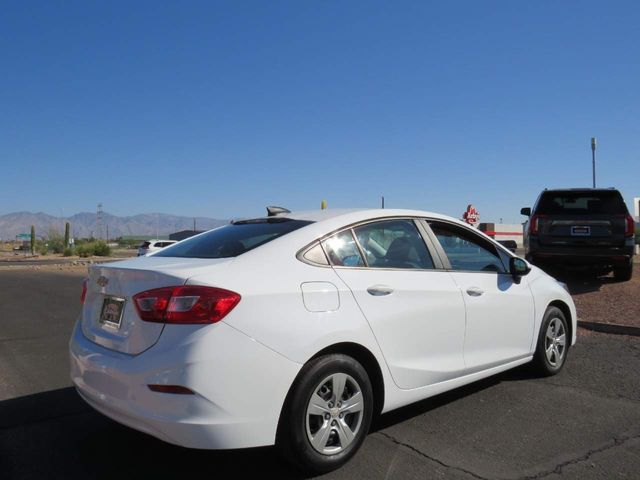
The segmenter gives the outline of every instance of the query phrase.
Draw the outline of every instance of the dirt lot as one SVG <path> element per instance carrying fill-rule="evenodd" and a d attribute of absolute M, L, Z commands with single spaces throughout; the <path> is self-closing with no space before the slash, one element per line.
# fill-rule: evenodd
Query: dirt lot
<path fill-rule="evenodd" d="M 582 279 L 578 277 L 562 278 L 568 285 L 577 308 L 578 318 L 585 321 L 611 323 L 640 326 L 640 265 L 636 264 L 633 277 L 629 282 L 616 282 L 611 275 L 603 277 Z"/>

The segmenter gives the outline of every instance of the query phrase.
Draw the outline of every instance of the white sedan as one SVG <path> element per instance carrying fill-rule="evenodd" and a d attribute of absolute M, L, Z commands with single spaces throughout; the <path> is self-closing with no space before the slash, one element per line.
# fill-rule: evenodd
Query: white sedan
<path fill-rule="evenodd" d="M 223 449 L 276 445 L 289 459 L 308 471 L 322 472 L 337 468 L 353 456 L 364 440 L 374 416 L 529 362 L 544 376 L 560 371 L 576 338 L 576 310 L 566 287 L 476 230 L 452 218 L 428 212 L 408 210 L 327 210 L 295 213 L 272 207 L 266 217 L 235 222 L 172 245 L 148 257 L 92 266 L 82 294 L 83 309 L 70 341 L 71 377 L 82 397 L 94 408 L 117 421 L 177 445 L 196 448 Z"/>
<path fill-rule="evenodd" d="M 137 256 L 144 256 L 149 254 L 160 250 L 166 247 L 178 242 L 175 240 L 161 240 L 151 239 L 144 242 L 139 246 Z"/>

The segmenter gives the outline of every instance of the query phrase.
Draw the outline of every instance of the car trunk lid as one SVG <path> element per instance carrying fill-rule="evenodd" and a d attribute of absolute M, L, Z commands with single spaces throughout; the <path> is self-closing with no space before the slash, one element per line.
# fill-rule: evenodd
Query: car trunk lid
<path fill-rule="evenodd" d="M 139 317 L 133 301 L 133 296 L 141 292 L 157 288 L 183 285 L 192 276 L 204 273 L 220 264 L 229 263 L 232 259 L 191 259 L 150 256 L 108 264 L 95 265 L 90 268 L 86 296 L 81 315 L 81 324 L 84 335 L 90 340 L 106 348 L 120 352 L 135 355 L 141 353 L 154 345 L 161 336 L 165 324 L 142 321 Z"/>

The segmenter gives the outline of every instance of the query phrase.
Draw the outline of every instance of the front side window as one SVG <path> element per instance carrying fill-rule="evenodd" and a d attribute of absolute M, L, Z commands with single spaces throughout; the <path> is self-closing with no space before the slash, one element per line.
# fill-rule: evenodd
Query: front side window
<path fill-rule="evenodd" d="M 373 268 L 429 269 L 434 269 L 434 263 L 418 230 L 413 221 L 404 219 L 382 221 L 363 225 L 354 229 L 358 241 L 366 257 L 367 265 Z"/>
<path fill-rule="evenodd" d="M 430 222 L 430 226 L 448 258 L 453 270 L 506 273 L 506 270 L 500 258 L 496 249 L 492 244 L 481 237 L 461 227 L 439 222 Z"/>
<path fill-rule="evenodd" d="M 346 230 L 330 237 L 323 241 L 322 244 L 332 265 L 337 266 L 364 267 L 364 263 L 356 243 L 350 230 Z"/>

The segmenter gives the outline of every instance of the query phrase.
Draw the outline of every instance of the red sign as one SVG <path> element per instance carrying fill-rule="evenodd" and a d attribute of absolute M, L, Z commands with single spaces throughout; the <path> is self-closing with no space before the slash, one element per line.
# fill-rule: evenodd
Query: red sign
<path fill-rule="evenodd" d="M 472 204 L 469 204 L 467 208 L 466 212 L 463 213 L 463 220 L 467 223 L 475 227 L 478 223 L 480 218 L 480 214 Z"/>

